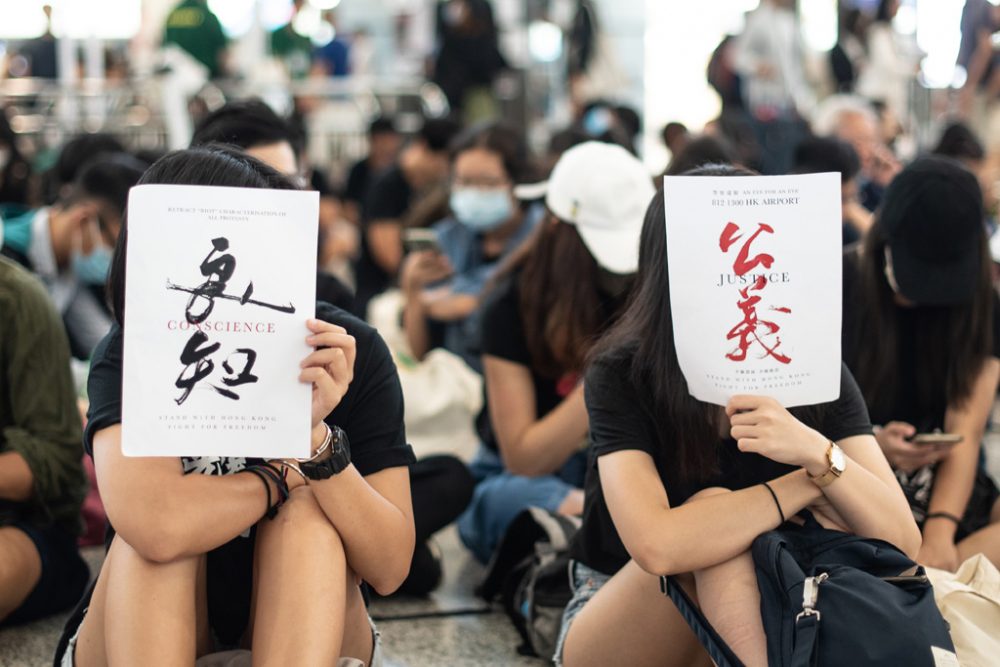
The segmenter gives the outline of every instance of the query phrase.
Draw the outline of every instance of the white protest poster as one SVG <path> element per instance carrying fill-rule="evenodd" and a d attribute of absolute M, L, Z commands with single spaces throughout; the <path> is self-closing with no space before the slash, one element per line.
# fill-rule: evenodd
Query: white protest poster
<path fill-rule="evenodd" d="M 318 196 L 316 192 L 173 185 L 144 185 L 133 188 L 129 196 L 123 365 L 122 448 L 127 456 L 226 457 L 306 457 L 310 449 L 311 385 L 299 382 L 300 362 L 312 351 L 305 341 L 308 332 L 305 322 L 315 314 Z"/>
<path fill-rule="evenodd" d="M 665 177 L 663 190 L 668 250 L 670 292 L 676 352 L 692 396 L 703 401 L 724 406 L 734 394 L 770 395 L 786 407 L 829 402 L 839 397 L 841 360 L 842 242 L 841 194 L 839 173 L 792 176 L 729 177 Z"/>

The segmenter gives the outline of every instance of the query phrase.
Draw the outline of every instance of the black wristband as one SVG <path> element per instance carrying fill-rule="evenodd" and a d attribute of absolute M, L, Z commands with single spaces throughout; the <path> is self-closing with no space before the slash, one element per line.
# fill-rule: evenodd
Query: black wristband
<path fill-rule="evenodd" d="M 961 526 L 961 519 L 953 514 L 946 512 L 934 512 L 929 514 L 925 518 L 925 522 L 932 519 L 946 519 L 952 522 L 959 527 Z"/>
<path fill-rule="evenodd" d="M 265 488 L 266 496 L 266 507 L 265 516 L 272 520 L 277 512 L 277 506 L 272 506 L 271 501 L 271 493 L 270 486 L 267 475 L 260 471 L 252 467 L 248 467 L 241 472 L 247 472 L 252 474 L 260 479 Z"/>
<path fill-rule="evenodd" d="M 264 483 L 267 488 L 268 508 L 265 515 L 268 519 L 272 519 L 276 516 L 279 509 L 289 497 L 289 490 L 282 473 L 273 466 L 266 463 L 246 467 L 243 471 L 250 472 L 259 477 Z M 274 483 L 278 492 L 278 497 L 272 506 L 270 487 L 268 480 Z"/>
<path fill-rule="evenodd" d="M 280 496 L 279 500 L 277 504 L 280 507 L 288 498 L 290 494 L 290 490 L 287 484 L 287 470 L 283 468 L 280 469 L 269 462 L 264 462 L 254 466 L 269 475 L 276 482 Z"/>
<path fill-rule="evenodd" d="M 785 523 L 786 519 L 779 501 L 777 496 L 775 492 L 771 486 L 766 482 L 761 483 L 768 491 L 772 497 L 779 514 L 781 520 L 781 524 Z"/>

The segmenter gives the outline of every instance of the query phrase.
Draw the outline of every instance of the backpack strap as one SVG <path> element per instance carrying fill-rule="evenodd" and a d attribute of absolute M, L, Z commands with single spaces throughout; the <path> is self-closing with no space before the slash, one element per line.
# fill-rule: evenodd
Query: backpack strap
<path fill-rule="evenodd" d="M 673 577 L 660 576 L 661 591 L 673 601 L 681 615 L 690 627 L 717 667 L 744 667 L 744 665 L 725 642 L 718 634 L 696 605 Z"/>
<path fill-rule="evenodd" d="M 814 667 L 818 660 L 818 646 L 820 617 L 819 612 L 810 614 L 799 614 L 795 620 L 794 649 L 792 655 L 790 667 Z"/>

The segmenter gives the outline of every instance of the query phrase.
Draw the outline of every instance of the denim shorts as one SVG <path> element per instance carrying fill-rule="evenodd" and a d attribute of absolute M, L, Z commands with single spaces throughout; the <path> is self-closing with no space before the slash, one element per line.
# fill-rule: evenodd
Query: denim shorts
<path fill-rule="evenodd" d="M 553 658 L 553 662 L 556 667 L 562 667 L 562 651 L 571 624 L 574 619 L 589 601 L 611 577 L 586 566 L 576 561 L 571 561 L 570 567 L 573 595 L 566 607 L 563 614 L 562 623 Z"/>

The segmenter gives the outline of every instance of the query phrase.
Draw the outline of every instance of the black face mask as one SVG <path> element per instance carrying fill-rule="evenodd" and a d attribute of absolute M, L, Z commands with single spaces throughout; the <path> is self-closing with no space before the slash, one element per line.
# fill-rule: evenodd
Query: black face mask
<path fill-rule="evenodd" d="M 624 298 L 634 283 L 635 274 L 619 274 L 613 273 L 603 268 L 599 268 L 598 277 L 598 289 L 605 295 L 617 299 Z"/>

